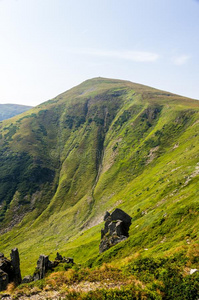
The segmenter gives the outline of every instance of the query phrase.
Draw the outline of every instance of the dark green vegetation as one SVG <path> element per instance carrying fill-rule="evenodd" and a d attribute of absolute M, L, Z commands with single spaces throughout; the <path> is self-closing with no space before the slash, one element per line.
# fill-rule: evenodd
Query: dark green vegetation
<path fill-rule="evenodd" d="M 0 104 L 0 121 L 7 119 L 8 119 L 14 116 L 22 113 L 32 108 L 31 106 L 20 105 L 14 104 Z"/>
<path fill-rule="evenodd" d="M 58 251 L 67 256 L 73 256 L 76 262 L 95 268 L 105 262 L 111 262 L 120 268 L 124 265 L 130 265 L 140 254 L 142 258 L 165 259 L 173 255 L 179 254 L 175 267 L 183 264 L 183 269 L 198 268 L 198 230 L 199 188 L 198 184 L 199 170 L 199 102 L 148 87 L 124 81 L 97 78 L 87 81 L 49 101 L 40 105 L 26 113 L 0 123 L 0 226 L 1 230 L 0 251 L 8 254 L 11 248 L 17 246 L 20 252 L 23 275 L 33 272 L 39 254 L 44 253 L 54 255 Z M 106 210 L 112 211 L 117 206 L 133 217 L 129 238 L 100 255 L 98 250 L 103 217 Z M 160 273 L 156 279 L 162 281 L 165 273 Z M 29 261 L 24 259 L 30 255 Z M 162 267 L 161 262 L 157 269 Z"/>

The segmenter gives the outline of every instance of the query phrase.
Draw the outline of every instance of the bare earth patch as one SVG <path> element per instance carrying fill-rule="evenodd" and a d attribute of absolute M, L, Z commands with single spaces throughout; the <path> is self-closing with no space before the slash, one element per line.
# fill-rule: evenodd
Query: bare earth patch
<path fill-rule="evenodd" d="M 147 164 L 151 163 L 154 159 L 155 159 L 156 155 L 157 150 L 158 152 L 159 146 L 157 146 L 151 149 L 149 154 L 148 155 L 148 159 L 146 163 Z"/>

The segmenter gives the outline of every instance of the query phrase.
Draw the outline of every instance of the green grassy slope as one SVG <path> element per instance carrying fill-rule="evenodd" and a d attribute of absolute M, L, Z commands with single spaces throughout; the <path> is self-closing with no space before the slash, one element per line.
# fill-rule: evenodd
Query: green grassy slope
<path fill-rule="evenodd" d="M 87 81 L 49 101 L 44 103 L 22 115 L 0 123 L 0 212 L 1 228 L 0 251 L 7 254 L 12 247 L 19 247 L 23 273 L 32 272 L 39 254 L 44 253 L 54 256 L 57 251 L 69 256 L 73 256 L 76 262 L 87 262 L 93 265 L 106 261 L 121 261 L 127 257 L 132 258 L 135 254 L 161 256 L 183 250 L 194 261 L 198 239 L 198 226 L 199 190 L 198 186 L 199 164 L 199 102 L 148 87 L 124 81 L 98 78 Z M 112 211 L 116 207 L 120 207 L 132 216 L 129 238 L 99 256 L 98 252 L 103 217 L 106 210 Z M 28 262 L 24 259 L 30 255 Z"/>
<path fill-rule="evenodd" d="M 14 116 L 22 113 L 32 108 L 31 106 L 20 105 L 14 104 L 0 104 L 0 121 L 7 119 L 8 119 Z"/>

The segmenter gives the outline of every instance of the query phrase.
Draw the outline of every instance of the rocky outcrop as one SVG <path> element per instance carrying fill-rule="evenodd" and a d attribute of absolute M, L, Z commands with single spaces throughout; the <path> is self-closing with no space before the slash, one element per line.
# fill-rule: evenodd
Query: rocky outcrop
<path fill-rule="evenodd" d="M 0 291 L 5 290 L 8 284 L 8 283 L 13 282 L 17 285 L 19 285 L 20 284 L 22 280 L 21 279 L 20 262 L 18 249 L 17 248 L 13 248 L 10 255 L 11 256 L 11 260 L 10 260 L 3 256 L 5 255 L 2 253 L 0 253 Z"/>
<path fill-rule="evenodd" d="M 74 262 L 73 258 L 69 257 L 65 258 L 66 257 L 62 257 L 62 255 L 60 255 L 57 251 L 57 255 L 54 262 L 53 262 L 55 266 L 59 264 L 60 263 L 65 263 L 72 264 L 73 266 Z"/>
<path fill-rule="evenodd" d="M 53 263 L 50 261 L 48 256 L 44 255 L 40 255 L 39 260 L 38 258 L 36 270 L 33 276 L 33 277 L 35 281 L 41 279 L 43 279 L 45 276 L 46 272 L 50 269 L 52 269 Z"/>
<path fill-rule="evenodd" d="M 20 284 L 22 280 L 21 275 L 20 266 L 20 262 L 19 253 L 17 248 L 15 248 L 11 250 L 11 255 L 10 253 L 11 258 L 11 262 L 13 269 L 13 275 L 15 284 L 18 285 Z"/>
<path fill-rule="evenodd" d="M 129 228 L 131 224 L 131 220 L 132 218 L 126 213 L 120 209 L 116 208 L 112 213 L 106 212 L 104 218 L 105 224 L 104 229 L 101 230 L 101 240 L 99 248 L 100 253 L 104 252 L 105 251 L 111 247 L 124 240 L 129 236 Z"/>
<path fill-rule="evenodd" d="M 46 273 L 50 270 L 52 271 L 55 267 L 59 265 L 59 263 L 63 263 L 74 264 L 73 258 L 68 258 L 62 257 L 57 251 L 57 255 L 54 262 L 49 260 L 49 256 L 44 255 L 40 255 L 40 256 L 37 262 L 37 266 L 33 276 L 27 275 L 23 280 L 24 283 L 28 281 L 29 282 L 39 280 L 44 278 Z"/>
<path fill-rule="evenodd" d="M 19 253 L 17 248 L 13 248 L 10 255 L 11 259 L 11 260 L 7 259 L 2 252 L 1 254 L 0 252 L 0 291 L 5 290 L 7 287 L 8 283 L 14 282 L 16 286 L 17 285 L 21 283 L 27 283 L 38 280 L 43 279 L 48 271 L 51 270 L 51 271 L 57 266 L 61 263 L 67 263 L 69 269 L 74 263 L 73 258 L 68 258 L 62 257 L 57 251 L 57 255 L 54 262 L 49 260 L 49 256 L 44 255 L 40 255 L 38 261 L 37 260 L 37 265 L 34 273 L 33 276 L 29 275 L 25 276 L 22 281 L 20 267 L 20 262 Z"/>

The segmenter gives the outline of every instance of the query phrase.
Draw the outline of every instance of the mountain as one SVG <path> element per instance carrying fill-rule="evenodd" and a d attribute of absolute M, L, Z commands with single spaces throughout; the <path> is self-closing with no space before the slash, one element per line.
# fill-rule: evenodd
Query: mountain
<path fill-rule="evenodd" d="M 21 257 L 22 273 L 32 272 L 38 257 L 42 253 L 54 255 L 58 251 L 67 256 L 72 256 L 76 262 L 94 265 L 110 261 L 119 261 L 141 255 L 151 257 L 172 255 L 174 253 L 183 253 L 193 264 L 197 253 L 199 193 L 198 185 L 199 167 L 199 101 L 190 99 L 142 85 L 126 81 L 101 78 L 96 78 L 86 81 L 66 92 L 18 116 L 0 123 L 0 252 L 8 253 L 12 247 L 18 247 Z M 103 226 L 103 218 L 106 211 L 112 212 L 116 208 L 120 208 L 132 216 L 132 223 L 130 227 L 129 238 L 99 255 L 100 231 Z"/>
<path fill-rule="evenodd" d="M 31 106 L 20 105 L 14 104 L 0 104 L 0 121 L 7 119 L 8 119 L 14 116 L 22 113 L 32 108 Z"/>

